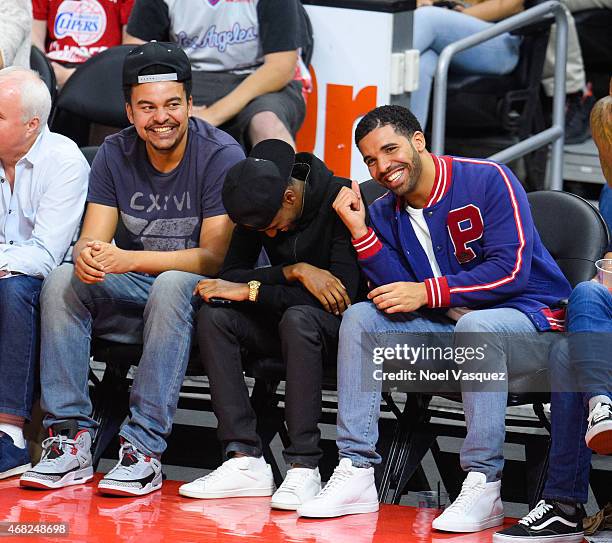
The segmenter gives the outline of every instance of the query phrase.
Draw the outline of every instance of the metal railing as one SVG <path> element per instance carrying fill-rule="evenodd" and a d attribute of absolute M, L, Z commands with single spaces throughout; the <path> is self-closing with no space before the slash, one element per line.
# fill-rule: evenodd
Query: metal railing
<path fill-rule="evenodd" d="M 487 29 L 453 43 L 444 48 L 439 57 L 435 75 L 432 127 L 432 153 L 443 154 L 445 133 L 448 73 L 452 57 L 462 51 L 486 41 L 501 34 L 512 31 L 549 17 L 554 16 L 557 27 L 555 45 L 554 88 L 552 118 L 552 126 L 487 158 L 498 162 L 505 163 L 525 155 L 552 142 L 550 173 L 550 189 L 561 190 L 563 182 L 562 171 L 563 167 L 565 88 L 568 24 L 566 12 L 561 4 L 556 0 L 550 0 L 499 22 Z"/>

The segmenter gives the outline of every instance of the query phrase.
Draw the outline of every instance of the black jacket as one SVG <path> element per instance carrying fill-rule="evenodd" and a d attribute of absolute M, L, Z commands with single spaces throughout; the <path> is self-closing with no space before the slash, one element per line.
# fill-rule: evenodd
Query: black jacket
<path fill-rule="evenodd" d="M 296 157 L 296 163 L 307 163 L 310 167 L 310 172 L 305 182 L 304 205 L 302 214 L 293 230 L 286 232 L 279 232 L 272 238 L 261 232 L 237 226 L 234 232 L 220 275 L 222 279 L 239 283 L 257 280 L 262 283 L 259 291 L 258 304 L 270 306 L 281 313 L 291 306 L 302 305 L 322 307 L 318 300 L 305 289 L 299 281 L 288 283 L 282 271 L 284 266 L 304 262 L 329 271 L 343 283 L 352 302 L 356 301 L 361 285 L 361 278 L 355 252 L 352 246 L 350 234 L 331 206 L 342 186 L 351 187 L 351 180 L 334 176 L 321 160 L 309 153 L 298 153 Z M 272 267 L 253 269 L 263 245 Z"/>

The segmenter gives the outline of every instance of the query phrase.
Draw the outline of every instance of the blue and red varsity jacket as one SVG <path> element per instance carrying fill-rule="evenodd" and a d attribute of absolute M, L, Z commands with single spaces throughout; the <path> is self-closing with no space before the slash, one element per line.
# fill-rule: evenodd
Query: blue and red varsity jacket
<path fill-rule="evenodd" d="M 509 307 L 517 309 L 527 315 L 539 331 L 564 330 L 564 312 L 559 303 L 570 296 L 571 287 L 554 260 L 542 243 L 534 225 L 525 191 L 512 172 L 505 166 L 485 160 L 432 155 L 436 169 L 434 185 L 428 202 L 423 210 L 442 277 L 435 278 L 428 259 L 414 232 L 409 216 L 400 200 L 390 190 L 368 207 L 372 226 L 364 237 L 353 241 L 363 271 L 374 286 L 400 281 L 425 282 L 429 308 L 466 307 L 476 309 Z"/>

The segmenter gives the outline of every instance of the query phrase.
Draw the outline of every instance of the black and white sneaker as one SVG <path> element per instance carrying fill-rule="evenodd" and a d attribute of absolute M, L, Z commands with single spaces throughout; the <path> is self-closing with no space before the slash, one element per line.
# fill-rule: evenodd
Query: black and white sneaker
<path fill-rule="evenodd" d="M 33 468 L 25 472 L 20 479 L 20 486 L 30 488 L 54 489 L 89 482 L 93 477 L 92 457 L 90 450 L 92 441 L 90 432 L 86 430 L 79 430 L 76 421 L 73 420 L 57 424 L 49 429 L 50 437 L 42 442 L 43 452 L 40 462 Z"/>
<path fill-rule="evenodd" d="M 102 494 L 125 496 L 138 496 L 147 494 L 161 488 L 163 476 L 162 477 L 161 461 L 140 452 L 128 441 L 122 439 L 118 464 L 98 483 L 98 489 Z"/>
<path fill-rule="evenodd" d="M 563 512 L 555 501 L 549 500 L 541 500 L 536 507 L 514 525 L 493 535 L 493 543 L 581 543 L 583 539 L 583 529 L 582 525 L 583 511 L 581 507 L 577 507 L 573 515 Z"/>
<path fill-rule="evenodd" d="M 608 403 L 599 402 L 591 411 L 588 418 L 588 428 L 585 436 L 585 440 L 588 447 L 598 454 L 607 455 L 612 454 L 612 406 Z"/>

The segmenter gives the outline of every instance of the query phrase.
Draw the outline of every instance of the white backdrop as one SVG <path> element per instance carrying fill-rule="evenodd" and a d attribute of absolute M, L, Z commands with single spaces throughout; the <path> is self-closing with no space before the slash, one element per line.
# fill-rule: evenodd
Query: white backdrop
<path fill-rule="evenodd" d="M 314 152 L 338 175 L 349 177 L 361 181 L 370 177 L 353 140 L 354 126 L 363 114 L 377 105 L 389 103 L 390 67 L 391 59 L 393 14 L 308 5 L 306 9 L 313 24 L 315 44 L 312 65 L 317 82 L 317 91 L 309 96 L 307 120 L 298 138 L 298 150 Z M 316 109 L 316 130 L 314 113 Z"/>

